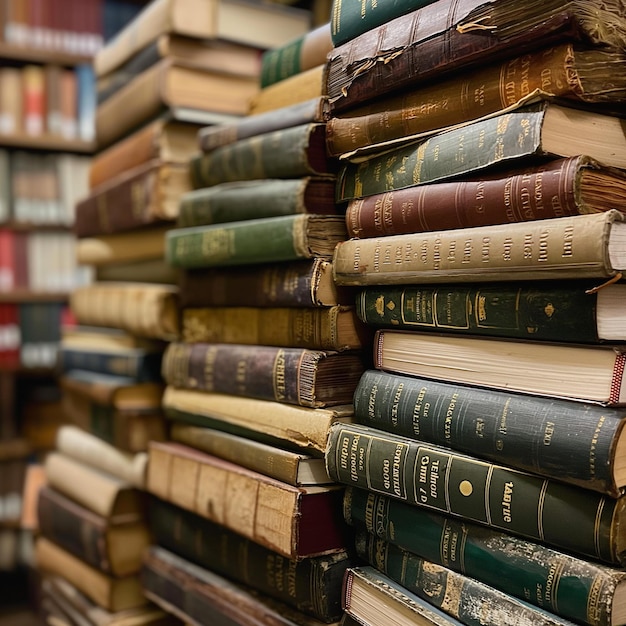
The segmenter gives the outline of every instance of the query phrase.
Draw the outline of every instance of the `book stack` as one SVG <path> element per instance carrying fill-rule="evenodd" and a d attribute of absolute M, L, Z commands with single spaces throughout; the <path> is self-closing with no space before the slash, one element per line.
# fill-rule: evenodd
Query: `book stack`
<path fill-rule="evenodd" d="M 615 114 L 624 104 L 626 73 L 609 68 L 623 62 L 626 20 L 622 7 L 586 3 L 543 3 L 512 12 L 513 3 L 501 0 L 485 5 L 438 0 L 393 16 L 377 13 L 350 21 L 346 6 L 335 2 L 332 25 L 335 47 L 329 56 L 325 74 L 331 117 L 326 126 L 329 151 L 341 160 L 335 199 L 347 203 L 346 221 L 351 239 L 338 244 L 332 261 L 337 287 L 357 287 L 358 317 L 376 332 L 373 343 L 374 367 L 363 374 L 354 397 L 354 424 L 333 424 L 325 457 L 330 477 L 347 485 L 343 513 L 356 532 L 356 551 L 366 565 L 348 570 L 343 599 L 346 614 L 367 625 L 388 623 L 389 614 L 371 611 L 372 604 L 391 594 L 399 615 L 422 615 L 422 624 L 612 624 L 624 622 L 621 605 L 626 571 L 617 528 L 624 504 L 620 444 L 624 402 L 622 361 L 626 329 L 622 315 L 624 249 L 622 236 L 626 162 L 624 121 Z M 362 28 L 342 40 L 342 29 Z"/>

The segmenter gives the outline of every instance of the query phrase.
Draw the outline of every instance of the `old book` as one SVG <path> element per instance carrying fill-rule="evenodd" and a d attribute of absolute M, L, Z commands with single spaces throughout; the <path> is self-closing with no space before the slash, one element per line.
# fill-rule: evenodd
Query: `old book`
<path fill-rule="evenodd" d="M 127 25 L 105 46 L 95 55 L 94 64 L 96 75 L 102 76 L 114 70 L 161 34 L 172 33 L 202 39 L 224 39 L 263 49 L 271 48 L 284 44 L 308 31 L 310 27 L 310 12 L 282 6 L 268 6 L 237 0 L 219 0 L 212 2 L 201 0 L 159 0 L 147 7 L 131 22 Z"/>
<path fill-rule="evenodd" d="M 500 283 L 450 283 L 428 286 L 370 286 L 360 291 L 356 298 L 356 310 L 360 320 L 372 327 L 507 337 L 532 340 L 548 340 L 561 342 L 594 343 L 605 341 L 620 342 L 626 340 L 626 322 L 622 314 L 626 301 L 626 284 L 618 282 L 599 287 L 600 282 L 570 280 L 566 281 L 527 281 Z"/>
<path fill-rule="evenodd" d="M 61 329 L 61 340 L 64 347 L 75 348 L 86 348 L 90 349 L 99 348 L 107 350 L 132 349 L 142 349 L 154 351 L 162 351 L 166 346 L 165 341 L 157 339 L 136 335 L 122 329 L 111 326 L 98 326 L 79 323 L 75 323 L 75 313 L 72 323 L 63 325 Z"/>
<path fill-rule="evenodd" d="M 345 491 L 344 514 L 348 522 L 359 530 L 363 530 L 434 563 L 443 565 L 574 622 L 600 626 L 620 623 L 624 618 L 622 614 L 626 580 L 624 570 L 577 557 L 515 536 L 449 517 L 395 500 L 383 495 L 350 487 Z"/>
<path fill-rule="evenodd" d="M 214 429 L 174 423 L 169 431 L 171 440 L 193 447 L 251 470 L 292 485 L 299 486 L 326 485 L 332 482 L 327 473 L 323 459 L 266 444 L 255 440 Z"/>
<path fill-rule="evenodd" d="M 621 462 L 623 442 L 624 410 L 563 399 L 551 399 L 504 390 L 466 386 L 460 384 L 373 370 L 367 370 L 362 377 L 354 396 L 355 421 L 370 427 L 458 450 L 513 468 L 556 479 L 617 498 L 621 495 L 626 479 Z"/>
<path fill-rule="evenodd" d="M 122 65 L 113 71 L 97 79 L 97 96 L 99 104 L 103 102 L 139 74 L 163 59 L 169 59 L 177 64 L 209 71 L 220 71 L 231 74 L 255 77 L 259 77 L 261 66 L 261 51 L 255 47 L 219 39 L 210 40 L 178 35 L 170 32 L 162 34 L 131 57 Z"/>
<path fill-rule="evenodd" d="M 212 391 L 312 407 L 321 407 L 336 404 L 349 404 L 364 368 L 362 355 L 351 352 L 336 352 L 288 347 L 277 347 L 262 345 L 207 343 L 197 342 L 191 343 L 173 342 L 166 347 L 162 363 L 162 375 L 165 382 L 176 387 Z"/>
<path fill-rule="evenodd" d="M 335 160 L 328 157 L 325 142 L 325 123 L 308 123 L 251 136 L 194 156 L 190 159 L 190 172 L 192 183 L 195 188 L 208 187 L 219 183 L 272 178 L 297 178 L 307 176 L 331 176 L 337 170 Z"/>
<path fill-rule="evenodd" d="M 100 149 L 108 146 L 132 130 L 156 117 L 166 109 L 181 107 L 242 116 L 248 112 L 250 99 L 258 90 L 258 78 L 224 73 L 216 71 L 210 72 L 183 65 L 176 65 L 168 59 L 164 59 L 152 67 L 144 71 L 110 97 L 97 108 L 95 121 L 98 144 Z"/>
<path fill-rule="evenodd" d="M 150 260 L 124 263 L 118 263 L 101 266 L 94 268 L 94 282 L 124 281 L 135 282 L 146 282 L 175 285 L 179 282 L 180 276 L 179 270 L 170 266 L 163 257 Z"/>
<path fill-rule="evenodd" d="M 609 167 L 626 168 L 626 137 L 623 120 L 615 116 L 584 109 L 563 106 L 550 101 L 543 101 L 432 135 L 425 139 L 414 141 L 346 163 L 339 169 L 336 199 L 342 201 L 428 183 L 438 182 L 458 176 L 477 176 L 477 172 L 484 170 L 488 172 L 497 165 L 513 167 L 531 159 L 536 163 L 551 158 L 586 155 Z"/>
<path fill-rule="evenodd" d="M 144 501 L 143 494 L 129 484 L 90 465 L 85 464 L 59 452 L 52 452 L 46 458 L 44 463 L 47 481 L 49 486 L 86 508 L 106 519 L 112 523 L 124 523 L 135 522 L 142 519 L 144 514 Z"/>
<path fill-rule="evenodd" d="M 76 503 L 58 491 L 45 485 L 40 491 L 37 508 L 38 526 L 41 535 L 94 568 L 112 576 L 121 577 L 139 573 L 141 566 L 143 552 L 152 541 L 146 524 L 143 520 L 112 525 L 109 520 Z"/>
<path fill-rule="evenodd" d="M 412 505 L 422 507 L 544 543 L 556 548 L 614 565 L 623 565 L 625 550 L 616 532 L 626 511 L 626 498 L 615 498 L 573 485 L 565 485 L 556 478 L 545 478 L 419 440 L 358 424 L 338 424 L 331 427 L 325 459 L 329 476 L 335 481 L 386 495 Z M 568 525 L 563 525 L 564 508 L 567 512 Z"/>
<path fill-rule="evenodd" d="M 118 578 L 106 574 L 81 560 L 41 535 L 36 539 L 34 554 L 38 569 L 45 573 L 62 577 L 104 609 L 114 612 L 138 607 L 147 604 L 138 575 L 130 575 Z"/>
<path fill-rule="evenodd" d="M 41 594 L 41 607 L 46 623 L 53 624 L 75 626 L 181 626 L 176 618 L 151 603 L 141 607 L 112 612 L 101 607 L 61 576 L 46 574 L 41 580 L 40 588 Z"/>
<path fill-rule="evenodd" d="M 168 229 L 167 227 L 159 226 L 112 234 L 81 238 L 76 243 L 76 259 L 79 264 L 92 266 L 97 268 L 102 266 L 126 263 L 160 260 L 165 256 L 165 235 Z"/>
<path fill-rule="evenodd" d="M 202 127 L 198 132 L 198 146 L 202 152 L 208 152 L 218 147 L 233 143 L 238 140 L 286 128 L 312 123 L 322 123 L 328 120 L 328 110 L 327 99 L 323 96 L 318 96 L 295 104 L 258 114 L 249 114 L 230 123 L 215 124 Z"/>
<path fill-rule="evenodd" d="M 497 113 L 522 104 L 530 97 L 540 94 L 544 97 L 566 98 L 574 103 L 616 103 L 624 99 L 626 92 L 626 81 L 609 80 L 608 76 L 614 76 L 613 65 L 625 62 L 619 52 L 594 49 L 577 49 L 570 43 L 538 50 L 466 72 L 460 77 L 452 77 L 424 85 L 397 95 L 382 96 L 371 104 L 330 119 L 327 123 L 327 142 L 329 153 L 336 156 L 376 144 L 381 144 L 433 132 Z"/>
<path fill-rule="evenodd" d="M 326 95 L 323 83 L 325 64 L 323 63 L 293 75 L 258 90 L 250 99 L 248 115 L 255 115 L 269 112 L 308 101 L 314 98 L 319 98 Z"/>
<path fill-rule="evenodd" d="M 334 306 L 339 304 L 348 305 L 354 303 L 354 295 L 351 288 L 338 288 L 333 280 L 331 263 L 321 258 L 315 258 L 310 260 L 265 264 L 209 268 L 181 271 L 179 285 L 179 297 L 182 308 L 219 306 L 300 307 Z"/>
<path fill-rule="evenodd" d="M 221 307 L 189 308 L 182 310 L 182 328 L 181 337 L 184 342 L 199 342 L 260 345 L 339 351 L 360 349 L 368 345 L 371 336 L 370 329 L 357 319 L 354 307 L 342 306 L 307 308 L 243 307 Z"/>
<path fill-rule="evenodd" d="M 153 499 L 149 515 L 150 525 L 157 544 L 183 558 L 226 578 L 249 586 L 308 615 L 326 622 L 335 620 L 341 615 L 341 582 L 346 569 L 354 561 L 348 553 L 342 552 L 296 560 L 286 559 L 263 546 L 206 519 L 161 500 Z"/>
<path fill-rule="evenodd" d="M 182 228 L 201 225 L 221 224 L 231 222 L 298 214 L 339 215 L 339 208 L 334 199 L 335 181 L 324 178 L 303 177 L 292 179 L 266 179 L 223 183 L 212 186 L 188 191 L 177 197 L 177 227 Z"/>
<path fill-rule="evenodd" d="M 610 406 L 621 406 L 625 403 L 623 379 L 624 354 L 621 346 L 560 344 L 519 341 L 498 338 L 456 337 L 407 331 L 379 330 L 374 340 L 374 367 L 394 372 L 491 388 L 599 403 Z M 459 358 L 467 365 L 458 369 Z"/>
<path fill-rule="evenodd" d="M 321 626 L 325 623 L 313 617 L 309 617 L 293 608 L 256 591 L 251 587 L 233 583 L 229 580 L 157 546 L 153 546 L 147 553 L 142 574 L 142 581 L 146 595 L 156 604 L 190 624 L 203 624 L 209 614 L 212 624 L 232 623 L 250 626 L 260 626 L 264 624 L 275 626 Z"/>
<path fill-rule="evenodd" d="M 522 13 L 514 0 L 495 0 L 485 3 L 480 0 L 465 0 L 461 3 L 451 0 L 429 4 L 374 28 L 333 49 L 326 65 L 325 88 L 335 112 L 348 109 L 380 95 L 438 78 L 457 70 L 465 69 L 562 41 L 578 41 L 593 46 L 623 49 L 626 32 L 622 6 L 615 2 L 599 7 L 594 1 L 576 0 L 565 3 L 555 0 L 525 4 Z"/>
<path fill-rule="evenodd" d="M 174 442 L 152 442 L 149 447 L 149 458 L 146 489 L 153 495 L 195 513 L 244 536 L 287 558 L 295 559 L 343 550 L 347 545 L 346 530 L 340 515 L 341 489 L 336 486 L 318 486 L 296 487 L 182 444 Z"/>
<path fill-rule="evenodd" d="M 511 619 L 521 626 L 574 626 L 572 622 L 472 578 L 442 565 L 427 560 L 419 556 L 363 531 L 357 531 L 355 539 L 355 545 L 358 556 L 380 573 L 384 574 L 401 586 L 464 623 L 479 623 L 488 626 L 499 626 Z"/>
<path fill-rule="evenodd" d="M 463 622 L 442 611 L 427 600 L 415 594 L 374 568 L 366 566 L 348 568 L 344 582 L 342 604 L 347 614 L 356 618 L 358 622 L 366 626 L 384 626 L 391 623 L 401 626 L 461 626 Z"/>
<path fill-rule="evenodd" d="M 284 44 L 265 51 L 261 58 L 260 86 L 263 88 L 287 78 L 325 63 L 327 55 L 333 48 L 330 23 L 326 22 Z"/>
<path fill-rule="evenodd" d="M 202 125 L 182 122 L 170 119 L 159 118 L 120 140 L 110 147 L 97 153 L 91 160 L 89 171 L 89 187 L 93 189 L 139 166 L 154 160 L 166 163 L 174 163 L 185 164 L 197 150 L 197 134 Z"/>
<path fill-rule="evenodd" d="M 203 391 L 179 389 L 168 386 L 163 396 L 163 409 L 167 417 L 174 422 L 213 428 L 241 436 L 246 436 L 258 441 L 321 457 L 326 449 L 330 425 L 336 421 L 351 421 L 353 413 L 352 404 L 323 408 L 302 407 L 274 402 Z"/>
<path fill-rule="evenodd" d="M 133 230 L 148 225 L 158 225 L 164 222 L 174 222 L 178 216 L 179 196 L 191 189 L 188 169 L 185 164 L 170 164 L 152 160 L 111 179 L 91 192 L 76 204 L 75 213 L 74 231 L 77 237 L 87 237 Z"/>
<path fill-rule="evenodd" d="M 114 476 L 140 489 L 144 488 L 147 465 L 147 456 L 146 452 L 129 453 L 119 449 L 96 436 L 84 430 L 69 424 L 65 424 L 58 430 L 56 440 L 56 450 L 62 454 Z"/>
<path fill-rule="evenodd" d="M 171 229 L 166 235 L 166 260 L 175 267 L 192 269 L 206 267 L 270 263 L 312 258 L 331 259 L 336 244 L 346 239 L 345 219 L 338 215 L 318 215 L 306 213 L 270 217 L 223 223 Z"/>
<path fill-rule="evenodd" d="M 75 289 L 70 296 L 70 306 L 79 323 L 97 326 L 108 326 L 122 329 L 129 333 L 144 337 L 165 340 L 175 339 L 179 335 L 180 325 L 177 296 L 178 290 L 175 285 L 168 285 L 145 283 L 117 282 L 94 283 Z"/>
<path fill-rule="evenodd" d="M 352 239 L 338 243 L 333 259 L 334 280 L 340 285 L 405 284 L 422 284 L 458 282 L 491 282 L 516 280 L 583 279 L 609 278 L 620 275 L 626 264 L 622 239 L 626 223 L 623 213 L 613 209 L 603 213 L 563 217 L 532 221 L 363 239 Z"/>
<path fill-rule="evenodd" d="M 605 211 L 618 206 L 626 185 L 626 177 L 623 170 L 605 167 L 586 156 L 553 159 L 534 167 L 518 168 L 454 180 L 408 187 L 351 200 L 346 207 L 346 221 L 349 237 L 365 238 L 390 235 L 528 221 Z"/>

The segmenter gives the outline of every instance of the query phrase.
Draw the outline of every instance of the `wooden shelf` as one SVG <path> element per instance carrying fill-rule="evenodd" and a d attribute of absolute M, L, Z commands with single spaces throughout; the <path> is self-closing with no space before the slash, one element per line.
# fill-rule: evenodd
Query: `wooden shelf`
<path fill-rule="evenodd" d="M 6 222 L 0 222 L 0 229 L 6 229 L 16 231 L 29 232 L 33 231 L 42 232 L 58 232 L 56 231 L 68 232 L 73 230 L 73 226 L 68 224 L 58 223 L 35 222 L 4 221 Z"/>
<path fill-rule="evenodd" d="M 56 302 L 69 300 L 69 292 L 49 292 L 33 291 L 26 289 L 15 289 L 15 290 L 4 292 L 0 292 L 0 302 Z"/>
<path fill-rule="evenodd" d="M 0 461 L 5 461 L 21 459 L 28 457 L 32 452 L 31 446 L 25 438 L 16 438 L 15 439 L 5 440 L 0 440 Z"/>
<path fill-rule="evenodd" d="M 66 140 L 57 136 L 44 134 L 36 136 L 20 133 L 10 135 L 4 134 L 0 134 L 0 146 L 19 149 L 32 149 L 52 151 L 90 154 L 94 152 L 96 146 L 95 142 L 86 142 L 78 140 Z"/>
<path fill-rule="evenodd" d="M 93 63 L 93 57 L 88 56 L 76 55 L 60 51 L 43 48 L 35 48 L 28 46 L 20 46 L 0 41 L 0 59 L 11 60 L 25 62 L 56 64 L 67 66 L 73 66 L 84 63 Z"/>

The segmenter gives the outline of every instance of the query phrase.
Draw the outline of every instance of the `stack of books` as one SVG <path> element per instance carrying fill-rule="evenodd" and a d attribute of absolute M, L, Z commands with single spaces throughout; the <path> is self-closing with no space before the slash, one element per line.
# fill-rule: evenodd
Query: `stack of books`
<path fill-rule="evenodd" d="M 624 266 L 623 223 L 626 145 L 623 119 L 615 114 L 624 104 L 626 74 L 613 68 L 624 60 L 624 9 L 588 2 L 565 5 L 549 2 L 521 9 L 506 0 L 485 5 L 439 0 L 381 21 L 342 40 L 339 33 L 351 22 L 338 1 L 332 21 L 335 46 L 328 59 L 325 75 L 331 115 L 326 127 L 330 153 L 341 158 L 335 199 L 347 203 L 346 221 L 351 239 L 338 244 L 332 261 L 337 287 L 357 287 L 358 317 L 376 332 L 373 343 L 374 364 L 361 379 L 355 395 L 355 423 L 333 425 L 325 458 L 330 477 L 347 485 L 343 514 L 356 531 L 356 551 L 367 565 L 349 570 L 344 588 L 344 611 L 364 624 L 386 624 L 390 616 L 367 610 L 392 587 L 395 606 L 434 624 L 572 623 L 603 624 L 623 622 L 622 596 L 626 574 L 619 527 L 624 504 L 620 443 L 623 422 Z"/>

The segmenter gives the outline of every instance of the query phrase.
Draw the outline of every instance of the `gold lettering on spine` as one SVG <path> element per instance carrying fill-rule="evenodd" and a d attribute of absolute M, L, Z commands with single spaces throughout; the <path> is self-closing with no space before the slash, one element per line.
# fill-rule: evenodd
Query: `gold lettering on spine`
<path fill-rule="evenodd" d="M 606 416 L 601 416 L 597 424 L 592 437 L 589 454 L 589 472 L 591 477 L 595 479 L 596 473 L 597 449 L 598 442 L 600 435 L 602 429 L 606 420 Z"/>
<path fill-rule="evenodd" d="M 572 257 L 574 253 L 573 248 L 574 226 L 567 226 L 564 231 L 563 236 L 563 246 L 562 257 L 565 258 Z"/>
<path fill-rule="evenodd" d="M 274 396 L 277 401 L 281 401 L 285 399 L 286 395 L 285 372 L 285 351 L 281 348 L 277 354 L 274 361 L 273 376 Z"/>

